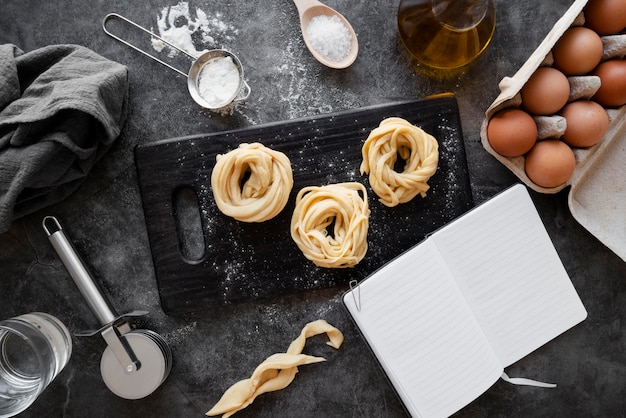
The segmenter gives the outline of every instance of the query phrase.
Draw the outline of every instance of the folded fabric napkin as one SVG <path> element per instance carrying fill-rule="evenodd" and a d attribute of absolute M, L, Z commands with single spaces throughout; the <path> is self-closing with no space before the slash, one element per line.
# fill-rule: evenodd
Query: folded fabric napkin
<path fill-rule="evenodd" d="M 13 220 L 64 199 L 77 189 L 95 163 L 108 149 L 119 135 L 127 115 L 128 95 L 128 72 L 125 66 L 107 59 L 82 46 L 74 45 L 54 45 L 25 53 L 12 44 L 0 45 L 0 233 L 8 230 Z"/>

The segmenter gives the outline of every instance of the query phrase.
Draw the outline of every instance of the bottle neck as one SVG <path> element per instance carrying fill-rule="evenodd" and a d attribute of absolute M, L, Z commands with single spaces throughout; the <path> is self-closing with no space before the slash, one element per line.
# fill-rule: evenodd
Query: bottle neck
<path fill-rule="evenodd" d="M 483 20 L 487 12 L 491 0 L 432 0 L 432 9 L 434 14 L 441 24 L 454 30 L 461 31 L 475 27 Z"/>

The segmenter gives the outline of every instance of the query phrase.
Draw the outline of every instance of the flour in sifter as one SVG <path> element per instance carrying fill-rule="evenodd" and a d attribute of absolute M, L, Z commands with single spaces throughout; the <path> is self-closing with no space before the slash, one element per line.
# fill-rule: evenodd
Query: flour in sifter
<path fill-rule="evenodd" d="M 203 67 L 199 75 L 198 90 L 201 97 L 206 101 L 209 108 L 220 108 L 230 103 L 239 91 L 240 85 L 240 75 L 237 67 L 230 56 L 225 57 L 218 57 L 210 59 Z"/>

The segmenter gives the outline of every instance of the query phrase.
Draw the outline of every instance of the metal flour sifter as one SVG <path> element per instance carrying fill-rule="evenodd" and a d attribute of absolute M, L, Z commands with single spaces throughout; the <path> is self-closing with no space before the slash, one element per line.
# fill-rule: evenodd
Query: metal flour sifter
<path fill-rule="evenodd" d="M 222 111 L 226 109 L 230 109 L 236 104 L 245 100 L 249 97 L 251 90 L 249 86 L 244 79 L 243 67 L 239 59 L 233 52 L 223 49 L 215 49 L 209 50 L 197 56 L 191 54 L 127 18 L 116 13 L 110 13 L 103 18 L 102 27 L 106 34 L 131 48 L 186 77 L 187 79 L 188 91 L 195 102 L 204 108 L 214 111 Z M 188 74 L 125 40 L 112 32 L 107 27 L 107 23 L 113 20 L 120 20 L 150 35 L 152 39 L 157 39 L 172 48 L 191 58 L 192 62 Z M 232 90 L 230 97 L 224 98 L 219 103 L 207 100 L 200 88 L 201 79 L 205 75 L 210 78 L 210 71 L 205 72 L 205 69 L 210 68 L 212 63 L 221 58 L 230 58 L 236 68 L 238 75 L 238 86 Z"/>
<path fill-rule="evenodd" d="M 102 377 L 107 387 L 115 394 L 126 399 L 140 399 L 153 393 L 165 380 L 169 374 L 172 364 L 172 356 L 170 348 L 160 335 L 150 330 L 132 329 L 126 319 L 130 317 L 146 315 L 147 311 L 133 311 L 120 316 L 116 314 L 93 279 L 70 242 L 65 235 L 57 219 L 51 216 L 43 218 L 42 224 L 50 242 L 78 288 L 101 325 L 100 329 L 76 334 L 78 336 L 92 336 L 100 333 L 108 345 L 101 358 L 100 368 Z"/>

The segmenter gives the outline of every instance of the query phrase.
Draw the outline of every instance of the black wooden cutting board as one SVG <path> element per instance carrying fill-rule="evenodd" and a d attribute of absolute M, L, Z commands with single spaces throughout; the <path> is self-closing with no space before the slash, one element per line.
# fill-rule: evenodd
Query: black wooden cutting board
<path fill-rule="evenodd" d="M 290 292 L 334 286 L 347 288 L 351 279 L 360 280 L 450 221 L 469 210 L 473 205 L 464 145 L 456 98 L 449 93 L 424 99 L 390 103 L 349 111 L 196 136 L 170 139 L 136 147 L 135 153 L 141 194 L 159 293 L 163 310 L 169 314 L 195 311 L 230 303 L 266 298 Z M 369 249 L 364 259 L 355 268 L 331 269 L 317 267 L 304 257 L 291 238 L 289 228 L 297 192 L 305 186 L 335 183 L 347 181 L 361 181 L 368 189 L 370 209 Z M 247 142 L 258 142 L 286 154 L 291 161 L 295 184 L 287 207 L 276 218 L 262 223 L 249 224 L 237 221 L 222 214 L 214 203 L 210 183 L 211 172 L 217 154 L 225 153 Z M 361 148 L 370 131 L 384 119 L 393 116 L 402 117 L 433 135 L 439 141 L 440 157 L 437 173 L 429 180 L 430 189 L 426 198 L 417 197 L 410 202 L 391 209 L 381 204 L 369 186 L 368 177 L 360 175 Z"/>

